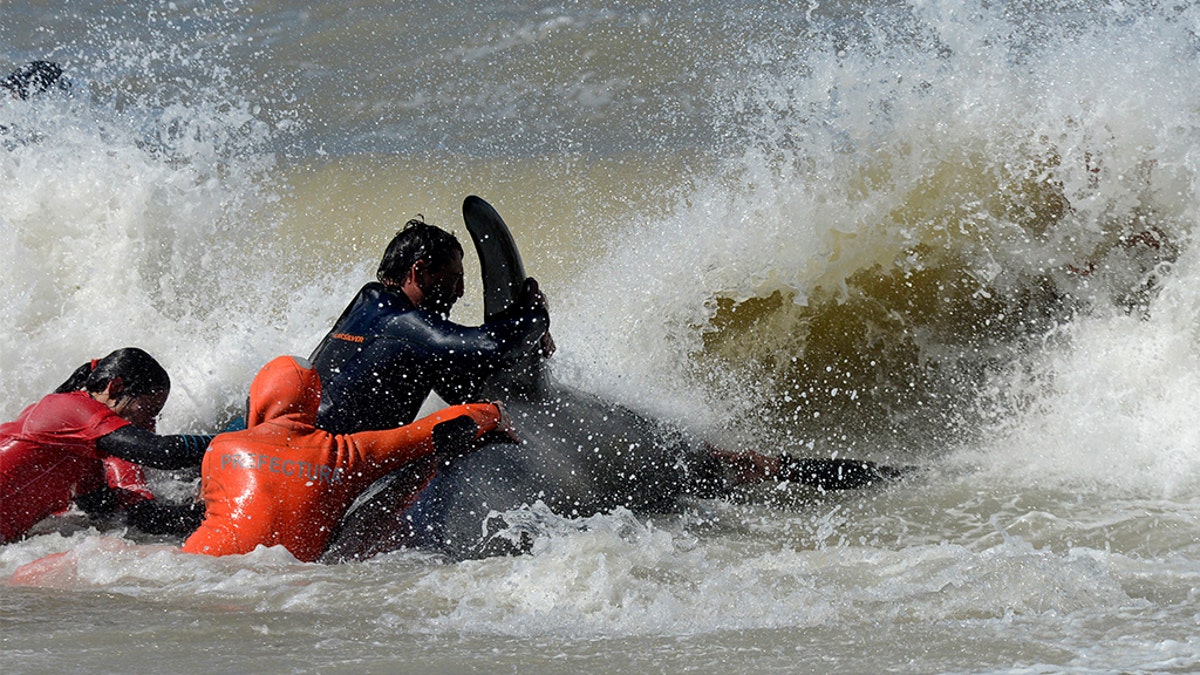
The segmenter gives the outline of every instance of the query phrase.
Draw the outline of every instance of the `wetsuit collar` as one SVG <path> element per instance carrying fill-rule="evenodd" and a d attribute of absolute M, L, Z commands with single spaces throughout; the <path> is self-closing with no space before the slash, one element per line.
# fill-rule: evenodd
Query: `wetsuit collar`
<path fill-rule="evenodd" d="M 380 293 L 385 293 L 391 297 L 393 297 L 399 302 L 403 304 L 406 309 L 416 309 L 417 307 L 403 291 L 401 287 L 396 285 L 389 285 L 378 282 L 369 282 L 366 287 L 376 287 Z"/>

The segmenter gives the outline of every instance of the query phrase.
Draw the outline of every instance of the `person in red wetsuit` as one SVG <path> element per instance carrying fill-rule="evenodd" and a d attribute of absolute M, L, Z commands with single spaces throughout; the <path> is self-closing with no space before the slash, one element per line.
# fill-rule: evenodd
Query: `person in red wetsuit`
<path fill-rule="evenodd" d="M 170 380 L 165 370 L 145 351 L 133 347 L 116 350 L 104 358 L 81 366 L 53 393 L 26 408 L 15 421 L 0 425 L 0 542 L 5 543 L 18 539 L 43 518 L 68 508 L 73 500 L 128 507 L 138 504 L 155 505 L 138 464 L 165 469 L 176 469 L 199 465 L 210 436 L 155 434 L 155 421 L 170 392 Z M 148 509 L 140 509 L 147 518 L 153 518 Z"/>
<path fill-rule="evenodd" d="M 322 394 L 319 374 L 306 359 L 284 355 L 271 361 L 257 374 L 251 386 L 246 429 L 216 436 L 202 464 L 202 494 L 207 508 L 204 522 L 184 543 L 183 551 L 217 556 L 246 553 L 260 546 L 282 545 L 300 561 L 315 562 L 327 546 L 336 525 L 358 495 L 380 477 L 412 461 L 432 456 L 444 460 L 469 451 L 476 440 L 490 431 L 511 432 L 511 425 L 500 403 L 478 403 L 453 406 L 399 428 L 335 435 L 315 427 Z"/>

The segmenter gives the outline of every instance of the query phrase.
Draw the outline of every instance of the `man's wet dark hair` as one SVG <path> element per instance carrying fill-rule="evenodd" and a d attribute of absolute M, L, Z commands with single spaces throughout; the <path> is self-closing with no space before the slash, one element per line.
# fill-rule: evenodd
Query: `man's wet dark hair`
<path fill-rule="evenodd" d="M 462 246 L 454 235 L 438 227 L 428 224 L 421 217 L 408 221 L 392 240 L 385 251 L 377 272 L 377 278 L 381 283 L 400 285 L 407 273 L 418 260 L 425 260 L 430 268 L 437 269 L 447 264 L 452 258 L 454 253 L 464 255 Z"/>
<path fill-rule="evenodd" d="M 29 63 L 16 70 L 0 81 L 0 86 L 17 95 L 20 99 L 25 100 L 32 96 L 39 94 L 54 86 L 64 90 L 68 88 L 67 80 L 62 78 L 63 69 L 53 62 L 37 60 Z"/>
<path fill-rule="evenodd" d="M 135 397 L 170 390 L 170 378 L 166 371 L 155 359 L 142 349 L 134 347 L 127 347 L 115 351 L 101 359 L 86 363 L 77 368 L 67 380 L 55 390 L 55 393 L 65 393 L 83 390 L 93 393 L 102 392 L 115 377 L 120 377 L 125 385 L 122 394 Z"/>

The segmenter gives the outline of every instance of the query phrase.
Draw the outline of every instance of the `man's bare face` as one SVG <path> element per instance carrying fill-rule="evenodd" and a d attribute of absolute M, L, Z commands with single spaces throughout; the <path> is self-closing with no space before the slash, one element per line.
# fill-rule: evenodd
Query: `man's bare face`
<path fill-rule="evenodd" d="M 443 315 L 448 315 L 455 302 L 464 295 L 464 274 L 463 259 L 460 253 L 454 252 L 447 263 L 437 268 L 424 268 L 418 275 L 418 281 L 422 294 L 421 308 Z"/>

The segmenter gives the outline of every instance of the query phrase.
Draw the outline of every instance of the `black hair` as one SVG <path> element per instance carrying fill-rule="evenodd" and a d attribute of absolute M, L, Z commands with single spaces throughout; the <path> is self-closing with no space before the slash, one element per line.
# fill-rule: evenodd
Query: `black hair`
<path fill-rule="evenodd" d="M 170 378 L 166 371 L 155 359 L 142 349 L 135 347 L 128 347 L 114 351 L 101 359 L 86 363 L 77 368 L 65 382 L 56 389 L 54 393 L 65 393 L 84 390 L 94 394 L 103 391 L 114 378 L 120 377 L 125 385 L 122 395 L 135 397 L 170 390 Z"/>
<path fill-rule="evenodd" d="M 408 272 L 418 260 L 425 260 L 432 269 L 440 268 L 450 261 L 453 253 L 463 256 L 463 249 L 457 238 L 449 232 L 425 222 L 419 217 L 407 222 L 404 228 L 399 231 L 388 245 L 377 271 L 377 279 L 383 283 L 401 284 Z"/>
<path fill-rule="evenodd" d="M 39 94 L 54 86 L 64 90 L 68 89 L 67 80 L 62 78 L 63 70 L 60 66 L 52 62 L 38 60 L 29 63 L 16 70 L 0 81 L 0 86 L 17 95 L 20 99 L 25 100 L 31 96 Z"/>

